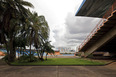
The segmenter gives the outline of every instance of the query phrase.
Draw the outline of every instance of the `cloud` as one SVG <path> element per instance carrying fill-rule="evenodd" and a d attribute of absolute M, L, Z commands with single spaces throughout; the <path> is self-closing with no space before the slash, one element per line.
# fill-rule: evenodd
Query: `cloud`
<path fill-rule="evenodd" d="M 62 47 L 60 46 L 66 47 L 70 47 L 75 48 L 81 44 L 87 36 L 89 34 L 99 21 L 101 19 L 97 18 L 83 17 L 77 17 L 73 15 L 75 14 L 71 13 L 68 13 L 68 14 L 65 20 L 65 24 L 63 25 L 63 29 L 62 27 L 58 29 L 57 27 L 54 31 L 53 31 L 55 35 L 54 36 L 54 37 L 56 41 L 57 42 L 52 43 L 57 47 L 59 46 Z"/>
<path fill-rule="evenodd" d="M 35 11 L 39 14 L 37 15 L 44 15 L 46 19 L 48 22 L 50 29 L 50 40 L 53 46 L 54 45 L 56 47 L 70 47 L 75 48 L 81 44 L 82 42 L 92 30 L 96 25 L 97 22 L 98 24 L 99 19 L 97 18 L 80 17 L 75 16 L 75 14 L 81 4 L 83 0 L 25 0 L 31 2 L 35 7 L 35 8 L 30 10 Z"/>
<path fill-rule="evenodd" d="M 71 34 L 83 33 L 87 33 L 91 31 L 94 27 L 96 25 L 96 21 L 97 23 L 99 19 L 97 17 L 96 19 L 94 18 L 83 17 L 79 17 L 75 16 L 70 13 L 69 13 L 66 19 L 65 25 L 66 24 L 67 25 L 67 29 L 70 33 Z"/>

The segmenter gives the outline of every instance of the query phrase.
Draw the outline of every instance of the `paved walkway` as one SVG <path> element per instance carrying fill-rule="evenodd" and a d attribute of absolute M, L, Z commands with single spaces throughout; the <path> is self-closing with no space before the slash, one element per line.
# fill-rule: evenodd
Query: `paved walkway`
<path fill-rule="evenodd" d="M 1 65 L 0 68 L 0 77 L 116 77 L 116 67 L 112 68 L 110 68 L 110 65 L 106 66 L 15 66 Z"/>

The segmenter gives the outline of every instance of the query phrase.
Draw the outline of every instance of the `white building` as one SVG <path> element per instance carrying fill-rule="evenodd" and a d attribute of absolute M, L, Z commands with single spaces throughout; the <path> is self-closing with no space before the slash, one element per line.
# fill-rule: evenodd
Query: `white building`
<path fill-rule="evenodd" d="M 75 53 L 75 50 L 73 50 L 69 47 L 58 47 L 58 49 L 60 52 L 61 53 Z"/>

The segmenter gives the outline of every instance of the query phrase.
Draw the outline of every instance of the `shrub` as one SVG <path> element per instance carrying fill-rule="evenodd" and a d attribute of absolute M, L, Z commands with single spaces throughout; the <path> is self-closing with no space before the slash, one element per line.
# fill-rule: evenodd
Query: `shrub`
<path fill-rule="evenodd" d="M 6 55 L 1 59 L 7 61 L 8 61 L 8 55 Z"/>
<path fill-rule="evenodd" d="M 39 60 L 35 57 L 35 56 L 31 54 L 32 55 L 26 55 L 22 56 L 19 58 L 19 62 L 34 62 Z"/>

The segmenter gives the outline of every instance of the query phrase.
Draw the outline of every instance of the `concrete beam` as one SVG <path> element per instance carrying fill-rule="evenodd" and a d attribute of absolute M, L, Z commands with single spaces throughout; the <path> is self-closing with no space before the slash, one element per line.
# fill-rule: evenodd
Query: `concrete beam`
<path fill-rule="evenodd" d="M 114 25 L 114 28 L 113 28 L 106 34 L 100 39 L 92 46 L 87 50 L 83 52 L 85 52 L 84 56 L 85 54 L 85 58 L 86 57 L 90 54 L 96 50 L 108 41 L 113 38 L 116 34 L 116 25 Z M 109 26 L 110 26 L 110 25 L 109 24 Z"/>

